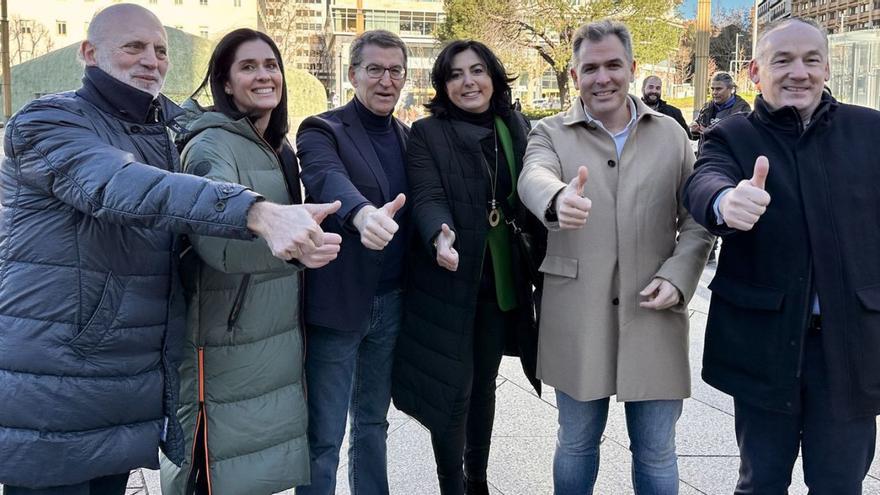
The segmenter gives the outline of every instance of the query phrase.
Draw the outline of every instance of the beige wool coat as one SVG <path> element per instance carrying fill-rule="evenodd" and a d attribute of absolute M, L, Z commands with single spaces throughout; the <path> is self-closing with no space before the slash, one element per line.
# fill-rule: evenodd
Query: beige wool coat
<path fill-rule="evenodd" d="M 692 171 L 695 158 L 686 134 L 673 119 L 654 111 L 635 98 L 637 120 L 619 157 L 611 135 L 588 119 L 579 100 L 566 112 L 541 120 L 531 132 L 518 187 L 522 202 L 549 227 L 547 255 L 540 269 L 545 276 L 540 327 L 537 377 L 581 402 L 617 395 L 618 401 L 631 401 L 686 398 L 690 393 L 687 302 L 693 296 L 713 238 L 689 216 L 682 203 L 681 188 Z M 585 228 L 561 231 L 557 222 L 547 222 L 545 212 L 553 197 L 577 175 L 577 168 L 584 164 L 590 173 L 583 194 L 593 202 Z M 671 282 L 684 297 L 679 305 L 663 311 L 640 308 L 641 292 L 655 276 Z"/>

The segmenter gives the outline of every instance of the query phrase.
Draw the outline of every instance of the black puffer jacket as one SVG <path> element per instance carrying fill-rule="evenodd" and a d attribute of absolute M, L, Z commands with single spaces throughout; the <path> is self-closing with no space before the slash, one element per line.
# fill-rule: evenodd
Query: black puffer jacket
<path fill-rule="evenodd" d="M 407 172 L 412 190 L 413 224 L 417 232 L 411 247 L 403 325 L 396 346 L 391 395 L 397 408 L 415 418 L 432 431 L 443 430 L 468 395 L 463 393 L 473 374 L 473 345 L 474 323 L 487 243 L 488 225 L 486 213 L 490 184 L 481 142 L 492 131 L 461 120 L 430 117 L 414 123 L 408 147 Z M 515 288 L 519 304 L 515 311 L 516 328 L 507 329 L 507 353 L 519 355 L 525 373 L 536 390 L 540 391 L 540 383 L 535 376 L 537 353 L 537 329 L 534 317 L 535 301 L 528 275 L 528 262 L 513 245 L 511 249 Z M 456 233 L 455 247 L 460 257 L 458 271 L 452 272 L 438 266 L 432 241 L 442 223 L 448 224 Z M 518 225 L 531 235 L 536 248 L 534 266 L 539 265 L 546 249 L 546 230 L 517 199 L 512 212 Z M 529 124 L 519 112 L 511 112 L 505 120 L 511 134 L 517 172 L 521 171 Z"/>
<path fill-rule="evenodd" d="M 171 354 L 183 349 L 184 311 L 178 287 L 174 232 L 194 232 L 204 235 L 250 238 L 245 213 L 258 196 L 236 185 L 169 173 L 178 169 L 178 157 L 166 124 L 181 111 L 161 95 L 157 100 L 90 66 L 79 91 L 47 96 L 27 105 L 9 121 L 5 135 L 5 158 L 0 169 L 0 436 L 0 483 L 34 488 L 71 484 L 140 467 L 158 468 L 159 446 L 177 463 L 183 458 L 182 432 L 175 418 L 177 387 L 176 364 Z"/>

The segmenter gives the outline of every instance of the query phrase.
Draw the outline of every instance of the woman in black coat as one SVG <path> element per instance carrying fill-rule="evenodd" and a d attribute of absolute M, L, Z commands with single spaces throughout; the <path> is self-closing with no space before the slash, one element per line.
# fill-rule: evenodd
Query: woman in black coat
<path fill-rule="evenodd" d="M 453 41 L 441 51 L 431 73 L 436 95 L 427 106 L 432 115 L 413 124 L 407 152 L 407 172 L 413 205 L 412 220 L 417 231 L 412 247 L 403 327 L 396 347 L 392 394 L 396 407 L 416 418 L 431 431 L 441 494 L 488 493 L 486 474 L 495 404 L 495 381 L 504 349 L 519 353 L 527 375 L 538 391 L 541 385 L 534 377 L 537 340 L 534 306 L 534 267 L 547 232 L 521 205 L 515 189 L 526 145 L 528 121 L 511 107 L 510 79 L 497 57 L 481 42 Z M 537 249 L 524 249 L 520 229 Z"/>

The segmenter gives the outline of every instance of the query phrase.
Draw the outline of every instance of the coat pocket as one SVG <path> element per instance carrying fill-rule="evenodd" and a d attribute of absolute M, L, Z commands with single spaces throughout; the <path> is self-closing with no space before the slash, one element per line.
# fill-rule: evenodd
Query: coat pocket
<path fill-rule="evenodd" d="M 72 347 L 82 354 L 86 354 L 95 348 L 103 341 L 116 318 L 124 290 L 124 286 L 112 273 L 108 273 L 98 305 L 94 312 L 88 321 L 68 343 Z"/>
<path fill-rule="evenodd" d="M 551 255 L 547 255 L 539 268 L 539 271 L 546 274 L 555 275 L 568 278 L 576 279 L 578 276 L 578 259 Z"/>
<path fill-rule="evenodd" d="M 729 278 L 716 276 L 707 287 L 716 295 L 732 305 L 743 308 L 770 311 L 777 311 L 781 310 L 785 295 L 783 291 L 774 288 L 759 286 Z"/>
<path fill-rule="evenodd" d="M 859 357 L 856 371 L 858 384 L 863 393 L 867 393 L 874 400 L 880 400 L 880 361 L 876 358 L 880 350 L 880 284 L 856 289 L 855 294 L 861 306 L 857 316 L 859 329 L 858 333 L 859 337 L 856 351 Z"/>
<path fill-rule="evenodd" d="M 856 290 L 856 295 L 862 306 L 866 311 L 873 312 L 880 312 L 880 285 L 867 287 Z"/>

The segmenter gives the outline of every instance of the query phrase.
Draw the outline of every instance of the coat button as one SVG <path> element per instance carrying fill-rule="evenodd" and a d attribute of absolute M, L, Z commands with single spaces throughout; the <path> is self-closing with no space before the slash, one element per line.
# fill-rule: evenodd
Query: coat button
<path fill-rule="evenodd" d="M 222 201 L 219 201 L 215 203 L 214 208 L 217 212 L 222 212 L 225 210 L 226 202 Z"/>
<path fill-rule="evenodd" d="M 612 304 L 616 306 L 619 305 L 619 298 L 615 297 L 612 301 Z"/>
<path fill-rule="evenodd" d="M 607 165 L 612 168 L 616 166 L 616 162 L 613 160 L 608 160 Z"/>
<path fill-rule="evenodd" d="M 791 340 L 790 341 L 790 346 L 795 347 L 797 345 L 797 341 L 793 339 Z"/>
<path fill-rule="evenodd" d="M 143 130 L 142 129 L 140 126 L 135 125 L 130 128 L 130 131 L 135 134 L 139 133 Z"/>
<path fill-rule="evenodd" d="M 789 401 L 788 401 L 785 403 L 786 407 L 790 408 L 792 407 L 792 403 Z"/>

